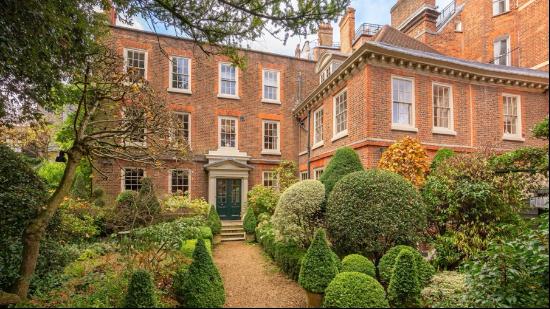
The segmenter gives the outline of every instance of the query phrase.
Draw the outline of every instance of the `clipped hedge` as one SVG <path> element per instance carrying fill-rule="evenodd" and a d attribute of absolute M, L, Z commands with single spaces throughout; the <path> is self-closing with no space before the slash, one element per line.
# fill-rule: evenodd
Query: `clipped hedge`
<path fill-rule="evenodd" d="M 185 276 L 185 281 L 179 292 L 179 296 L 183 301 L 184 308 L 222 308 L 225 302 L 225 293 L 222 279 L 207 249 L 205 240 L 199 239 L 197 243 L 196 248 L 193 253 L 193 260 Z"/>
<path fill-rule="evenodd" d="M 211 205 L 209 213 L 207 219 L 208 224 L 213 234 L 216 235 L 220 234 L 221 230 L 221 221 L 216 209 L 216 207 Z"/>
<path fill-rule="evenodd" d="M 213 240 L 213 234 L 211 228 L 207 226 L 201 226 L 199 227 L 200 235 L 203 239 L 207 239 L 211 241 Z"/>
<path fill-rule="evenodd" d="M 340 255 L 355 253 L 360 253 L 377 261 L 388 249 L 397 244 L 413 244 L 421 240 L 427 220 L 425 207 L 421 198 L 415 187 L 401 176 L 385 170 L 373 169 L 367 171 L 357 172 L 347 175 L 338 182 L 329 197 L 328 202 L 326 216 L 327 231 L 336 250 Z"/>
<path fill-rule="evenodd" d="M 188 239 L 190 240 L 185 240 L 183 241 L 180 249 L 182 253 L 186 256 L 190 258 L 192 257 L 196 248 L 198 241 L 197 239 Z M 211 241 L 208 239 L 204 239 L 205 245 L 209 254 L 211 255 L 212 254 Z"/>
<path fill-rule="evenodd" d="M 389 250 L 380 260 L 378 267 L 380 278 L 381 283 L 385 284 L 389 283 L 392 276 L 397 257 L 402 250 L 410 251 L 413 255 L 415 259 L 415 264 L 417 269 L 418 279 L 420 286 L 423 287 L 427 286 L 435 272 L 434 268 L 417 250 L 412 247 L 403 245 L 398 245 Z"/>
<path fill-rule="evenodd" d="M 363 166 L 359 157 L 355 151 L 350 147 L 342 147 L 337 150 L 324 171 L 319 180 L 325 185 L 325 191 L 327 196 L 329 196 L 337 182 L 346 175 L 355 172 L 364 170 Z"/>
<path fill-rule="evenodd" d="M 137 270 L 133 272 L 129 283 L 127 295 L 126 295 L 124 304 L 125 308 L 151 308 L 156 307 L 156 300 L 155 296 L 154 285 L 151 275 L 145 270 Z"/>
<path fill-rule="evenodd" d="M 398 255 L 396 260 L 388 288 L 388 300 L 392 307 L 397 308 L 415 308 L 419 306 L 421 289 L 420 284 L 418 280 L 417 265 L 415 257 L 412 251 L 408 250 L 401 250 Z"/>
<path fill-rule="evenodd" d="M 376 271 L 375 266 L 372 261 L 365 257 L 359 254 L 351 254 L 347 256 L 342 260 L 342 267 L 341 272 L 358 272 L 366 274 L 374 278 L 376 277 Z"/>
<path fill-rule="evenodd" d="M 298 280 L 299 284 L 306 290 L 313 293 L 323 293 L 328 285 L 339 271 L 337 262 L 335 261 L 334 256 L 327 242 L 325 232 L 323 229 L 318 229 L 315 235 L 315 238 L 303 259 Z"/>
<path fill-rule="evenodd" d="M 256 228 L 257 222 L 256 217 L 252 208 L 248 207 L 247 211 L 243 220 L 243 227 L 246 233 L 249 234 L 254 234 Z"/>
<path fill-rule="evenodd" d="M 383 287 L 372 277 L 363 273 L 355 272 L 342 272 L 335 277 L 328 286 L 325 291 L 324 302 L 323 307 L 328 308 L 389 308 L 389 304 L 385 297 L 385 293 Z"/>

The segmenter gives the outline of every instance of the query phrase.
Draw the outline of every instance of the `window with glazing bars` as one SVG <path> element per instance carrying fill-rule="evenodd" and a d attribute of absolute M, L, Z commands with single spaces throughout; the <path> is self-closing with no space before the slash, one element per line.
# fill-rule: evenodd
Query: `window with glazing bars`
<path fill-rule="evenodd" d="M 236 95 L 236 67 L 230 64 L 226 64 L 222 63 L 220 71 L 221 71 L 221 89 L 220 87 L 221 94 L 232 95 Z"/>
<path fill-rule="evenodd" d="M 264 99 L 274 100 L 275 101 L 279 100 L 278 95 L 278 86 L 279 88 L 278 75 L 279 75 L 277 71 L 264 70 L 263 74 L 264 88 Z"/>
<path fill-rule="evenodd" d="M 519 135 L 518 124 L 518 102 L 517 97 L 511 96 L 504 96 L 503 104 L 504 110 L 504 133 L 511 135 Z"/>
<path fill-rule="evenodd" d="M 314 144 L 318 143 L 322 141 L 323 141 L 323 109 L 318 109 L 314 114 Z"/>
<path fill-rule="evenodd" d="M 145 52 L 141 51 L 133 50 L 126 50 L 126 59 L 127 71 L 130 75 L 132 80 L 134 81 L 145 78 Z"/>
<path fill-rule="evenodd" d="M 190 140 L 190 114 L 188 113 L 175 113 L 174 116 L 175 126 L 174 124 L 173 138 L 178 142 L 189 142 Z"/>
<path fill-rule="evenodd" d="M 342 93 L 338 94 L 335 98 L 335 105 L 334 109 L 335 119 L 335 134 L 337 134 L 346 130 L 347 130 L 347 91 L 343 91 Z"/>
<path fill-rule="evenodd" d="M 264 171 L 263 174 L 263 184 L 265 187 L 276 188 L 277 186 L 277 176 L 275 172 L 273 171 Z"/>
<path fill-rule="evenodd" d="M 412 95 L 412 81 L 398 78 L 394 78 L 392 82 L 393 84 L 393 95 L 392 93 L 393 101 L 393 123 L 412 126 L 412 106 L 413 102 Z"/>
<path fill-rule="evenodd" d="M 185 194 L 189 192 L 189 171 L 187 170 L 183 170 L 177 169 L 171 171 L 171 192 L 177 194 Z"/>
<path fill-rule="evenodd" d="M 267 150 L 278 150 L 279 148 L 279 143 L 278 128 L 279 122 L 265 121 L 264 124 L 264 149 Z"/>
<path fill-rule="evenodd" d="M 189 59 L 181 57 L 171 57 L 172 69 L 172 82 L 171 87 L 178 89 L 189 90 L 190 80 Z"/>
<path fill-rule="evenodd" d="M 140 168 L 124 168 L 123 172 L 124 182 L 124 190 L 128 190 L 139 191 L 141 188 L 142 183 L 141 182 L 144 176 L 144 170 Z"/>
<path fill-rule="evenodd" d="M 236 148 L 236 139 L 237 135 L 236 128 L 236 120 L 231 118 L 220 118 L 220 146 L 223 147 Z"/>
<path fill-rule="evenodd" d="M 434 119 L 434 127 L 438 127 L 451 129 L 451 115 L 450 92 L 451 90 L 449 86 L 435 85 L 433 87 L 433 97 Z"/>

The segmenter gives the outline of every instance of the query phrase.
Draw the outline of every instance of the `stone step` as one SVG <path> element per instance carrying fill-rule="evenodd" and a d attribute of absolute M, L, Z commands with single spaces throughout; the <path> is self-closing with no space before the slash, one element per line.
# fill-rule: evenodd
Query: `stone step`
<path fill-rule="evenodd" d="M 221 240 L 222 242 L 237 241 L 245 241 L 245 237 L 234 237 L 232 238 L 222 238 Z"/>
<path fill-rule="evenodd" d="M 233 221 L 222 221 L 222 227 L 238 226 L 242 226 L 243 225 L 243 221 L 231 220 Z"/>
<path fill-rule="evenodd" d="M 220 235 L 223 237 L 221 238 L 228 237 L 240 237 L 245 235 L 245 233 L 243 232 L 229 232 L 225 233 L 223 231 Z"/>
<path fill-rule="evenodd" d="M 227 231 L 244 231 L 244 228 L 241 226 L 236 226 L 232 227 L 222 227 L 221 230 L 222 232 Z"/>

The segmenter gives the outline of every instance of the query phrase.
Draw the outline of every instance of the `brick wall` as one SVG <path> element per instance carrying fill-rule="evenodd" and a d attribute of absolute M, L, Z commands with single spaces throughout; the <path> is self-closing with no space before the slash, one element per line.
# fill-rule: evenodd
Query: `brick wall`
<path fill-rule="evenodd" d="M 396 28 L 420 8 L 424 5 L 435 6 L 435 0 L 398 0 L 396 4 L 392 7 L 391 12 L 391 26 L 396 27 Z"/>

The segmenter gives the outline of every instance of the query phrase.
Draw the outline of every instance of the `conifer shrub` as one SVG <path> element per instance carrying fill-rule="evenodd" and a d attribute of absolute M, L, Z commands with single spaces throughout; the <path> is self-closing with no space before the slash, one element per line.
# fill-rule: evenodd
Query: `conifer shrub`
<path fill-rule="evenodd" d="M 359 253 L 377 261 L 388 249 L 397 244 L 413 244 L 421 240 L 427 221 L 425 207 L 419 194 L 415 187 L 401 176 L 388 171 L 374 169 L 366 171 L 355 172 L 344 177 L 337 183 L 330 196 L 327 205 L 326 219 L 327 231 L 338 255 L 344 255 L 354 253 Z"/>
<path fill-rule="evenodd" d="M 434 267 L 422 256 L 420 252 L 414 248 L 409 246 L 402 245 L 398 245 L 390 249 L 380 260 L 378 267 L 381 282 L 386 285 L 389 283 L 393 273 L 395 264 L 397 257 L 402 250 L 410 251 L 413 255 L 415 262 L 418 276 L 418 280 L 420 287 L 424 287 L 428 285 L 431 279 L 435 272 Z"/>
<path fill-rule="evenodd" d="M 199 239 L 193 254 L 193 260 L 188 270 L 182 288 L 177 290 L 178 298 L 182 299 L 184 308 L 221 308 L 225 302 L 225 294 L 223 282 L 218 270 L 215 265 L 207 249 L 205 240 Z"/>
<path fill-rule="evenodd" d="M 454 156 L 455 154 L 453 150 L 445 148 L 440 148 L 436 153 L 432 161 L 430 168 L 433 172 L 436 169 L 439 164 L 449 158 Z"/>
<path fill-rule="evenodd" d="M 303 259 L 298 280 L 299 284 L 306 290 L 313 293 L 323 293 L 328 285 L 338 273 L 338 267 L 333 254 L 326 239 L 325 231 L 322 229 L 318 229 L 315 235 L 315 238 Z"/>
<path fill-rule="evenodd" d="M 342 260 L 342 267 L 341 272 L 358 272 L 366 274 L 374 278 L 376 277 L 376 270 L 374 265 L 372 261 L 362 255 L 358 254 L 351 254 L 347 256 Z"/>
<path fill-rule="evenodd" d="M 127 293 L 125 299 L 125 308 L 152 308 L 156 306 L 156 300 L 153 280 L 150 274 L 145 270 L 135 270 L 132 274 L 129 284 Z"/>
<path fill-rule="evenodd" d="M 316 180 L 306 180 L 294 184 L 284 191 L 280 198 L 273 216 L 272 221 L 276 236 L 277 241 L 296 244 L 302 248 L 308 248 L 314 236 L 315 229 L 320 225 L 321 210 L 325 200 L 325 193 L 323 184 Z"/>
<path fill-rule="evenodd" d="M 243 227 L 246 233 L 249 234 L 254 234 L 256 228 L 257 222 L 256 217 L 252 208 L 248 207 L 247 211 L 243 220 Z"/>
<path fill-rule="evenodd" d="M 416 260 L 414 254 L 409 250 L 401 250 L 397 256 L 396 260 L 388 288 L 388 299 L 391 306 L 395 308 L 414 308 L 419 306 L 421 289 L 418 279 L 417 266 Z"/>
<path fill-rule="evenodd" d="M 421 187 L 425 181 L 430 166 L 429 162 L 429 158 L 425 150 L 417 139 L 407 136 L 393 144 L 383 153 L 378 165 L 379 168 L 393 172 L 401 175 L 416 186 Z"/>
<path fill-rule="evenodd" d="M 191 258 L 196 250 L 196 247 L 198 243 L 198 239 L 188 239 L 183 241 L 180 249 L 183 254 L 188 257 Z M 211 256 L 211 241 L 208 239 L 204 239 L 204 242 L 208 252 Z"/>
<path fill-rule="evenodd" d="M 208 224 L 211 229 L 211 230 L 214 235 L 218 235 L 221 231 L 221 221 L 219 216 L 215 207 L 211 205 L 207 220 Z"/>
<path fill-rule="evenodd" d="M 342 272 L 333 279 L 325 290 L 324 302 L 323 307 L 328 308 L 389 308 L 389 304 L 385 297 L 385 293 L 383 287 L 372 277 L 363 273 L 357 272 Z"/>
<path fill-rule="evenodd" d="M 342 147 L 337 150 L 324 171 L 319 180 L 325 185 L 325 191 L 327 198 L 332 191 L 335 185 L 341 178 L 350 173 L 364 170 L 363 166 L 359 157 L 355 151 L 350 147 Z"/>

